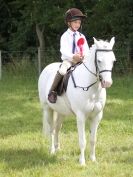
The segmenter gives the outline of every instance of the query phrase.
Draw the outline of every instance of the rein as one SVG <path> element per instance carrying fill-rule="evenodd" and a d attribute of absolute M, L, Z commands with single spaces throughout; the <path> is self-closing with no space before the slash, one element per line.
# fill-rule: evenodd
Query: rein
<path fill-rule="evenodd" d="M 85 91 L 88 91 L 89 88 L 93 86 L 93 85 L 97 83 L 97 81 L 93 83 L 86 87 L 84 87 L 76 85 L 76 83 L 74 79 L 73 73 L 71 73 L 71 77 L 74 84 L 74 87 L 77 88 L 81 88 Z"/>
<path fill-rule="evenodd" d="M 109 52 L 113 50 L 109 49 L 97 49 L 95 53 L 95 61 L 96 73 L 92 72 L 82 61 L 82 63 L 89 72 L 97 78 L 97 80 L 93 83 L 86 87 L 84 87 L 76 85 L 76 83 L 74 79 L 73 72 L 71 72 L 71 77 L 75 88 L 81 88 L 85 91 L 89 91 L 87 90 L 98 82 L 98 80 L 102 80 L 100 78 L 100 75 L 98 74 L 105 72 L 112 72 L 112 70 L 105 70 L 107 69 L 100 71 L 99 70 L 97 62 L 97 53 L 100 52 Z"/>

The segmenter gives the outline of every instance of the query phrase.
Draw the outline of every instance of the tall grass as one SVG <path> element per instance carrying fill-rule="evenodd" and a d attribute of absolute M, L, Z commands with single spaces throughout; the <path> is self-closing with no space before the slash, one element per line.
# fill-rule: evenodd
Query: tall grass
<path fill-rule="evenodd" d="M 51 156 L 49 153 L 49 142 L 42 134 L 42 115 L 38 98 L 37 81 L 38 76 L 34 69 L 34 68 L 27 66 L 28 70 L 23 69 L 15 70 L 14 73 L 9 69 L 5 68 L 3 72 L 3 78 L 0 82 L 0 177 L 77 177 L 132 177 L 133 173 L 132 167 L 133 165 L 133 130 L 132 126 L 133 122 L 133 87 L 132 76 L 117 77 L 117 79 L 114 74 L 114 83 L 112 87 L 107 90 L 107 103 L 104 111 L 104 115 L 98 130 L 98 135 L 96 151 L 98 163 L 92 163 L 89 159 L 89 128 L 87 123 L 86 129 L 88 144 L 87 142 L 86 157 L 87 164 L 85 168 L 81 168 L 78 162 L 79 149 L 78 142 L 78 138 L 75 117 L 67 117 L 64 122 L 60 135 L 61 143 L 61 151 L 56 154 L 58 155 Z"/>

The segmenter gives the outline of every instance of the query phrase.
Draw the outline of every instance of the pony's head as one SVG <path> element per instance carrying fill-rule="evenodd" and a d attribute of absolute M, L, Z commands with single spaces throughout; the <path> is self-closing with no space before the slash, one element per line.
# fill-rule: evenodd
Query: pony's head
<path fill-rule="evenodd" d="M 115 54 L 114 56 L 113 49 L 112 51 L 115 42 L 115 38 L 113 36 L 112 38 L 109 42 L 107 41 L 99 40 L 99 41 L 94 38 L 92 39 L 94 39 L 94 43 L 96 46 L 95 56 L 95 60 L 96 70 L 97 74 L 99 74 L 99 77 L 101 81 L 101 85 L 103 88 L 107 88 L 111 86 L 113 81 L 112 80 L 112 72 L 113 64 L 116 59 L 115 58 Z"/>

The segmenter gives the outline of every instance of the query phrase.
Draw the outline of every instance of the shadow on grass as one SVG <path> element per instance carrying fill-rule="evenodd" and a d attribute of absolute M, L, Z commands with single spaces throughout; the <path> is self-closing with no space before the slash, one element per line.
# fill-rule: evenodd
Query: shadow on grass
<path fill-rule="evenodd" d="M 133 162 L 133 157 L 128 154 L 132 153 L 133 149 L 133 146 L 131 145 L 129 146 L 120 146 L 122 147 L 115 146 L 109 150 L 112 150 L 110 151 L 116 154 L 121 153 L 121 156 L 115 161 L 118 163 L 122 162 L 120 163 L 131 164 L 132 166 Z"/>
<path fill-rule="evenodd" d="M 42 150 L 40 150 L 40 151 L 36 149 L 28 150 L 16 150 L 10 149 L 8 150 L 0 150 L 0 161 L 5 163 L 7 169 L 14 169 L 18 170 L 27 169 L 32 167 L 45 166 L 51 164 L 56 163 L 57 159 L 55 155 L 50 155 L 50 154 L 45 152 Z"/>
<path fill-rule="evenodd" d="M 128 152 L 133 151 L 133 146 L 128 146 L 130 147 L 124 146 L 120 147 L 116 146 L 110 149 L 112 150 L 110 151 L 115 152 L 120 152 L 118 151 L 124 152 Z"/>

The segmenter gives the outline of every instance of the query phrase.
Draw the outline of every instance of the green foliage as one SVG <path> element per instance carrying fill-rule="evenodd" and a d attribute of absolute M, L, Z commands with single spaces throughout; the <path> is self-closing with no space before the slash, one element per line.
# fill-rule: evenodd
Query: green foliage
<path fill-rule="evenodd" d="M 24 1 L 16 0 L 4 1 L 2 0 L 0 11 L 0 48 L 7 50 L 26 50 L 30 47 L 34 47 L 38 46 L 38 40 L 35 28 L 36 24 L 39 24 L 40 29 L 44 29 L 44 35 L 45 47 L 48 48 L 52 46 L 55 50 L 59 50 L 59 42 L 61 34 L 65 31 L 67 27 L 64 23 L 64 14 L 68 8 L 75 7 L 79 8 L 88 15 L 88 18 L 83 25 L 83 31 L 86 35 L 90 43 L 93 36 L 104 39 L 109 39 L 113 36 L 116 36 L 117 42 L 122 44 L 126 41 L 131 41 L 131 39 L 133 28 L 133 0 L 123 0 L 119 1 L 111 0 L 82 0 L 78 1 L 74 0 L 62 0 L 33 0 L 35 1 L 30 0 Z"/>
<path fill-rule="evenodd" d="M 130 40 L 127 38 L 129 33 L 132 31 L 133 25 L 133 11 L 132 6 L 133 8 L 133 2 L 129 0 L 113 1 L 115 0 L 101 0 L 95 5 L 93 9 L 93 13 L 90 19 L 89 20 L 90 32 L 93 36 L 94 30 L 95 30 L 97 36 L 99 37 L 103 37 L 105 38 L 111 35 L 112 35 L 116 36 L 118 41 L 122 40 L 122 41 L 126 40 Z"/>

